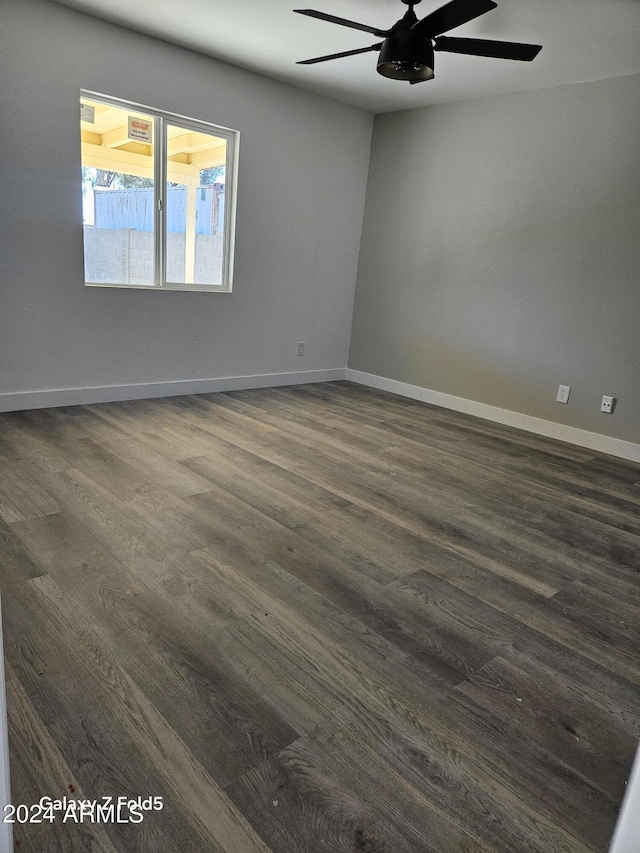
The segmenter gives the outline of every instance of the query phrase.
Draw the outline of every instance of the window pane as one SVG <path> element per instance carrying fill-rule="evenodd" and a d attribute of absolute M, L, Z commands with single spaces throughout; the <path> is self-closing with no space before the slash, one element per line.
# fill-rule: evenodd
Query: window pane
<path fill-rule="evenodd" d="M 178 283 L 208 285 L 222 284 L 223 264 L 225 178 L 227 141 L 212 134 L 192 130 L 167 123 L 167 147 L 166 242 L 167 247 L 166 266 L 166 281 Z"/>
<path fill-rule="evenodd" d="M 81 102 L 82 179 L 85 276 L 86 282 L 153 285 L 155 280 L 154 261 L 154 169 L 153 118 L 133 110 L 119 108 L 82 97 Z"/>

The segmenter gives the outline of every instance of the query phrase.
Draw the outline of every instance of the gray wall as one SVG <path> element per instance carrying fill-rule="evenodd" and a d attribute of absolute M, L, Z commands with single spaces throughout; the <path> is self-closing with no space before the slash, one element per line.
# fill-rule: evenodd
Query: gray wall
<path fill-rule="evenodd" d="M 640 440 L 640 75 L 377 116 L 375 122 L 349 367 L 634 442 Z M 598 413 L 603 393 L 619 398 L 613 417 Z M 573 386 L 569 406 L 554 403 L 558 384 Z"/>
<path fill-rule="evenodd" d="M 335 368 L 346 366 L 373 117 L 368 114 L 40 0 L 3 0 L 0 15 L 0 187 L 0 393 Z M 82 87 L 237 129 L 241 133 L 236 268 L 233 294 L 130 291 L 84 287 L 80 180 L 79 95 Z M 306 341 L 306 356 L 296 357 L 296 341 Z M 30 241 L 34 230 L 42 235 L 36 250 Z"/>

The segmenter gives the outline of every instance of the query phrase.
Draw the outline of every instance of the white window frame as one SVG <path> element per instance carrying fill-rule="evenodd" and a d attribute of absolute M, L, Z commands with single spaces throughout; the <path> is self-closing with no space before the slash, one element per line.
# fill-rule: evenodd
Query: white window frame
<path fill-rule="evenodd" d="M 82 89 L 79 97 L 127 110 L 141 112 L 153 118 L 154 168 L 154 284 L 129 284 L 121 282 L 85 282 L 85 286 L 134 289 L 153 291 L 165 290 L 170 291 L 232 292 L 234 263 L 239 143 L 238 131 L 133 102 Z M 188 130 L 204 132 L 226 140 L 224 223 L 222 272 L 220 285 L 166 282 L 166 209 L 165 196 L 167 184 L 167 123 Z"/>

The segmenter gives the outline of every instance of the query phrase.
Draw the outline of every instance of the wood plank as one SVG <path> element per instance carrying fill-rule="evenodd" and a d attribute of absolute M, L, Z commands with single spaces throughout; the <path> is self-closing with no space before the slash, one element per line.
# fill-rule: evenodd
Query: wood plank
<path fill-rule="evenodd" d="M 195 601 L 182 608 L 180 600 L 169 604 L 161 586 L 142 584 L 130 570 L 100 553 L 100 545 L 74 520 L 60 515 L 43 522 L 23 523 L 18 531 L 42 564 L 46 566 L 60 589 L 90 620 L 94 631 L 189 747 L 214 780 L 224 785 L 298 737 L 298 733 L 283 723 L 269 705 L 258 696 L 247 681 L 224 672 L 216 665 L 215 632 L 231 621 L 228 613 L 220 612 L 216 621 L 209 616 L 205 623 L 199 616 L 199 609 Z"/>
<path fill-rule="evenodd" d="M 127 431 L 120 428 L 113 423 L 94 416 L 91 425 L 91 435 L 95 443 L 152 479 L 155 483 L 180 497 L 205 491 L 209 488 L 206 481 L 186 471 L 184 467 L 155 450 L 145 442 L 138 440 Z"/>
<path fill-rule="evenodd" d="M 477 619 L 482 621 L 482 630 L 491 631 L 499 642 L 502 638 L 503 656 L 507 638 L 511 637 L 513 649 L 520 656 L 526 657 L 536 666 L 546 666 L 548 679 L 561 678 L 569 683 L 585 697 L 599 705 L 605 714 L 616 720 L 616 726 L 640 739 L 640 711 L 638 683 L 627 679 L 608 667 L 576 652 L 571 643 L 564 643 L 535 624 L 535 615 L 525 621 L 516 611 L 523 590 L 506 579 L 493 577 L 488 573 L 477 577 L 468 564 L 459 562 L 449 568 L 445 576 L 446 583 L 457 591 L 448 595 L 451 606 L 474 613 Z M 421 571 L 399 579 L 394 584 L 406 594 L 428 600 L 435 594 L 441 594 L 437 580 L 427 572 Z M 535 602 L 534 597 L 525 594 L 524 601 Z M 483 613 L 484 604 L 490 608 Z"/>
<path fill-rule="evenodd" d="M 640 466 L 350 383 L 320 384 L 0 414 L 0 460 L 5 518 L 0 518 L 0 563 L 16 798 L 28 801 L 37 791 L 71 784 L 88 797 L 150 789 L 166 798 L 166 810 L 140 826 L 64 829 L 24 834 L 21 844 L 32 850 L 207 850 L 231 853 L 376 850 L 387 853 L 599 853 L 607 848 L 640 731 L 640 550 Z"/>
<path fill-rule="evenodd" d="M 284 648 L 283 641 L 268 637 L 266 620 L 232 628 L 226 636 L 228 645 L 237 651 L 264 692 L 276 692 L 279 707 L 297 727 L 307 725 L 310 733 L 317 726 L 339 732 L 351 761 L 365 767 L 373 761 L 371 753 L 386 757 L 391 767 L 431 803 L 442 806 L 444 816 L 478 836 L 496 841 L 494 849 L 535 851 L 548 849 L 597 850 L 590 839 L 605 836 L 611 831 L 613 816 L 610 801 L 564 766 L 557 765 L 550 754 L 542 754 L 495 720 L 488 721 L 482 709 L 469 709 L 429 690 L 421 692 L 419 699 L 408 695 L 415 687 L 415 681 L 408 688 L 402 676 L 386 687 L 370 685 L 365 699 L 354 686 L 376 680 L 373 673 L 340 672 L 336 661 L 319 664 L 315 639 L 308 640 L 313 645 L 315 670 L 311 673 L 301 634 L 297 633 Z M 227 646 L 220 648 L 226 660 L 231 653 Z M 425 816 L 425 822 L 432 826 L 435 818 Z"/>
<path fill-rule="evenodd" d="M 293 470 L 285 469 L 242 449 L 219 443 L 214 454 L 184 461 L 186 466 L 242 498 L 251 505 L 293 528 L 301 535 L 328 548 L 327 539 L 319 536 L 319 529 L 327 528 L 335 539 L 342 532 L 373 565 L 385 558 L 388 565 L 393 565 L 396 574 L 411 573 L 431 558 L 441 559 L 443 546 L 454 553 L 465 553 L 456 539 L 439 536 L 437 542 L 441 547 L 437 549 L 434 535 L 424 536 L 424 528 L 402 526 L 397 515 L 381 516 L 361 492 L 348 499 L 331 490 L 335 485 L 327 479 L 308 481 L 297 464 L 290 465 Z M 501 544 L 482 553 L 474 552 L 474 557 L 492 570 L 511 578 L 544 595 L 551 596 L 574 579 L 575 573 L 568 570 L 559 571 L 526 555 L 519 559 L 524 570 L 515 564 L 518 558 L 511 545 Z M 284 512 L 282 504 L 290 494 L 300 495 L 299 511 L 294 522 L 290 505 Z M 330 503 L 325 502 L 308 525 L 299 519 L 301 515 L 309 516 L 317 505 L 318 495 L 330 495 Z M 238 472 L 246 471 L 252 485 L 244 487 Z M 233 475 L 225 467 L 225 459 L 233 459 Z M 265 494 L 265 479 L 269 493 L 268 500 L 260 500 L 261 493 Z"/>
<path fill-rule="evenodd" d="M 41 567 L 36 564 L 29 556 L 27 550 L 11 527 L 0 520 L 0 562 L 1 566 L 0 579 L 0 589 L 4 589 L 7 585 L 18 582 L 22 582 L 38 576 L 44 573 Z"/>
<path fill-rule="evenodd" d="M 39 578 L 20 587 L 14 586 L 6 593 L 4 610 L 8 636 L 21 623 L 38 624 L 39 631 L 30 633 L 28 649 L 9 641 L 6 653 L 26 692 L 50 730 L 59 750 L 90 798 L 106 796 L 138 796 L 161 790 L 166 806 L 137 825 L 107 825 L 107 830 L 121 850 L 148 849 L 176 850 L 205 849 L 221 853 L 266 853 L 266 847 L 134 682 L 118 664 L 74 606 L 49 578 Z"/>
<path fill-rule="evenodd" d="M 433 671 L 455 684 L 494 656 L 497 650 L 490 643 L 479 637 L 453 612 L 437 606 L 412 608 L 408 599 L 399 607 L 392 588 L 381 586 L 344 560 L 331 559 L 325 550 L 309 543 L 295 532 L 290 531 L 229 495 L 213 491 L 191 499 L 219 521 L 224 518 L 228 532 L 240 538 L 243 530 L 251 529 L 252 548 L 266 561 L 273 561 L 323 595 L 339 607 L 352 613 L 365 625 L 398 646 L 413 657 L 428 664 Z M 218 544 L 210 550 L 216 557 L 230 552 Z M 242 565 L 249 569 L 255 564 L 244 552 Z"/>
<path fill-rule="evenodd" d="M 612 802 L 564 765 L 560 774 L 551 755 L 526 746 L 519 733 L 487 722 L 481 709 L 461 705 L 450 692 L 442 692 L 429 669 L 399 655 L 393 647 L 372 646 L 354 631 L 344 631 L 337 637 L 325 627 L 328 622 L 335 627 L 335 619 L 299 586 L 294 589 L 300 604 L 293 611 L 290 597 L 283 602 L 248 583 L 238 586 L 234 570 L 205 552 L 200 555 L 212 576 L 217 598 L 247 618 L 225 630 L 219 637 L 219 653 L 232 668 L 239 660 L 293 727 L 311 732 L 318 724 L 329 731 L 353 732 L 359 743 L 380 750 L 393 731 L 407 746 L 391 751 L 396 761 L 402 760 L 403 772 L 421 781 L 431 801 L 442 793 L 442 775 L 427 780 L 411 763 L 417 749 L 425 750 L 438 767 L 451 767 L 452 754 L 464 784 L 456 783 L 445 798 L 451 808 L 450 798 L 455 790 L 459 799 L 456 815 L 459 820 L 469 813 L 471 799 L 483 799 L 482 813 L 492 826 L 497 811 L 504 830 L 509 813 L 533 810 L 523 827 L 513 827 L 513 849 L 537 849 L 561 842 L 545 840 L 545 815 L 556 812 L 577 836 L 607 835 L 613 819 Z M 528 806 L 509 807 L 512 787 L 508 781 L 521 775 L 526 765 L 528 786 L 525 798 Z M 275 565 L 269 563 L 264 571 L 277 572 Z M 196 588 L 200 597 L 202 581 Z M 311 615 L 318 608 L 318 619 Z"/>
<path fill-rule="evenodd" d="M 473 558 L 490 563 L 495 570 L 511 576 L 517 571 L 523 584 L 551 595 L 575 578 L 578 563 L 569 551 L 560 571 L 553 566 L 558 564 L 557 555 L 538 537 L 538 547 L 532 558 L 532 549 L 520 546 L 512 540 L 508 523 L 493 516 L 489 525 L 484 517 L 477 522 L 459 498 L 442 505 L 440 489 L 412 481 L 406 476 L 401 484 L 388 476 L 388 472 L 375 463 L 369 465 L 367 470 L 342 453 L 323 448 L 321 457 L 316 443 L 300 445 L 290 440 L 278 443 L 271 439 L 259 446 L 242 436 L 230 438 L 231 443 L 306 479 L 346 500 L 374 513 L 377 517 L 462 554 L 468 553 L 471 545 Z M 313 465 L 307 461 L 308 449 L 313 447 L 319 459 Z"/>
<path fill-rule="evenodd" d="M 629 754 L 637 746 L 637 740 L 631 733 L 625 738 L 611 717 L 569 683 L 558 677 L 549 677 L 550 673 L 514 651 L 506 658 L 497 657 L 456 688 L 480 705 L 518 729 L 524 738 L 534 740 L 611 795 L 614 802 L 623 796 L 629 769 Z"/>
<path fill-rule="evenodd" d="M 65 797 L 76 800 L 88 799 L 85 792 L 57 747 L 52 737 L 20 683 L 14 678 L 6 684 L 8 720 L 11 783 L 14 794 L 12 801 L 15 806 L 21 802 L 29 806 L 40 802 L 42 798 L 61 800 Z M 41 853 L 65 850 L 71 851 L 90 850 L 96 853 L 117 853 L 105 828 L 102 824 L 78 824 L 73 821 L 63 822 L 63 813 L 57 812 L 55 821 L 36 824 L 13 824 L 15 850 Z"/>
<path fill-rule="evenodd" d="M 68 471 L 55 473 L 48 476 L 46 482 L 63 510 L 69 515 L 75 517 L 119 560 L 131 568 L 142 567 L 146 576 L 158 581 L 170 576 L 172 564 L 179 561 L 183 552 L 156 526 L 150 523 L 130 507 L 122 504 L 114 495 L 78 469 L 69 469 Z"/>
<path fill-rule="evenodd" d="M 386 765 L 349 761 L 340 740 L 318 729 L 309 736 L 298 740 L 269 761 L 250 772 L 227 790 L 231 798 L 250 819 L 275 853 L 302 849 L 311 853 L 341 849 L 387 853 L 450 853 L 467 849 L 479 853 L 489 853 L 490 848 L 449 821 L 433 809 L 427 798 L 421 797 Z"/>
<path fill-rule="evenodd" d="M 87 435 L 83 428 L 83 417 L 66 417 L 55 409 L 42 409 L 10 413 L 2 416 L 4 432 L 15 453 L 15 459 L 34 463 L 38 468 L 48 471 L 60 471 L 74 464 L 78 439 Z M 81 413 L 83 408 L 77 407 Z"/>
<path fill-rule="evenodd" d="M 588 620 L 575 612 L 571 612 L 555 599 L 542 599 L 519 585 L 509 583 L 502 577 L 497 584 L 485 572 L 484 577 L 480 571 L 469 571 L 460 566 L 456 575 L 449 573 L 447 580 L 465 591 L 541 634 L 551 638 L 567 648 L 635 684 L 640 683 L 640 657 L 637 647 L 625 639 L 623 644 L 618 646 L 616 637 L 605 631 L 588 624 Z M 427 595 L 431 585 L 431 578 L 427 573 L 420 571 L 397 582 L 407 587 L 413 586 Z"/>
<path fill-rule="evenodd" d="M 60 508 L 54 498 L 46 492 L 34 477 L 31 465 L 3 465 L 3 475 L 0 481 L 0 520 L 9 523 L 29 518 L 33 518 L 57 512 Z"/>

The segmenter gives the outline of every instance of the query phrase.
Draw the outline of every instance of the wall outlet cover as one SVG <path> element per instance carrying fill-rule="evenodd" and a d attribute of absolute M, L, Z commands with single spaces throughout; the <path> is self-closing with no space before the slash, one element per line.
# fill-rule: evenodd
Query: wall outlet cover
<path fill-rule="evenodd" d="M 560 385 L 557 394 L 556 401 L 564 404 L 568 404 L 571 388 L 572 386 Z"/>
<path fill-rule="evenodd" d="M 602 398 L 601 407 L 600 411 L 609 414 L 613 413 L 615 402 L 615 398 L 610 396 L 603 396 Z"/>

